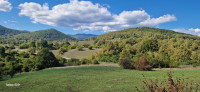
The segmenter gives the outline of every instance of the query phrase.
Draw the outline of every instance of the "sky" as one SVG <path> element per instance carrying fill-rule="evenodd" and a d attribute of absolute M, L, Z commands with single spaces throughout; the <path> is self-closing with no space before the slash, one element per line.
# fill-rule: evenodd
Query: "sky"
<path fill-rule="evenodd" d="M 10 28 L 15 29 L 21 30 L 34 31 L 52 28 L 54 28 L 66 34 L 75 34 L 79 33 L 94 34 L 98 34 L 96 35 L 102 34 L 113 31 L 121 30 L 129 28 L 138 27 L 153 27 L 157 28 L 173 30 L 179 32 L 191 34 L 200 36 L 200 17 L 199 19 L 200 14 L 199 9 L 200 11 L 200 0 L 139 0 L 0 0 L 0 25 Z"/>

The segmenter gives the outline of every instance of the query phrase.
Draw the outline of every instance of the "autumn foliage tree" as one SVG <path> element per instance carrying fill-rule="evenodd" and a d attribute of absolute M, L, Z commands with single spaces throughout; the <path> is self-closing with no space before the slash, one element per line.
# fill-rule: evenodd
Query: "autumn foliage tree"
<path fill-rule="evenodd" d="M 142 57 L 140 58 L 135 62 L 135 66 L 136 70 L 145 71 L 151 71 L 152 69 L 152 62 L 147 60 L 146 57 Z"/>

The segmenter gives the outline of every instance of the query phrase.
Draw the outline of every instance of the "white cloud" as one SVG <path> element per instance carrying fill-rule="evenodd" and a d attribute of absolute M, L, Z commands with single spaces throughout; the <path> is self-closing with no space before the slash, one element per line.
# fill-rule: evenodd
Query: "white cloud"
<path fill-rule="evenodd" d="M 99 4 L 93 4 L 93 3 L 89 1 L 85 1 L 71 0 L 70 3 L 66 3 L 57 5 L 51 8 L 53 9 L 50 9 L 48 5 L 48 4 L 41 5 L 37 3 L 30 2 L 26 2 L 22 4 L 19 5 L 20 11 L 19 15 L 22 15 L 30 17 L 33 21 L 31 22 L 35 23 L 39 23 L 53 26 L 62 27 L 68 27 L 72 28 L 76 30 L 94 30 L 113 31 L 118 30 L 126 28 L 135 27 L 147 26 L 152 27 L 158 26 L 159 24 L 167 22 L 176 21 L 176 17 L 173 15 L 164 15 L 158 18 L 151 18 L 151 16 L 146 12 L 144 10 L 126 11 L 121 12 L 119 15 L 115 14 L 113 14 L 105 7 Z"/>
<path fill-rule="evenodd" d="M 198 28 L 191 28 L 189 29 L 180 28 L 176 29 L 173 29 L 174 31 L 179 32 L 190 34 L 200 36 L 200 29 Z"/>
<path fill-rule="evenodd" d="M 0 0 L 0 11 L 8 12 L 12 10 L 12 7 L 10 2 L 7 1 L 9 0 Z"/>
<path fill-rule="evenodd" d="M 174 21 L 176 21 L 176 17 L 173 15 L 166 14 L 168 15 L 164 15 L 158 18 L 155 18 L 149 19 L 145 21 L 140 23 L 142 25 L 151 26 L 155 26 L 160 24 L 163 23 Z"/>
<path fill-rule="evenodd" d="M 17 23 L 17 21 L 9 20 L 3 22 L 6 24 L 9 23 Z"/>

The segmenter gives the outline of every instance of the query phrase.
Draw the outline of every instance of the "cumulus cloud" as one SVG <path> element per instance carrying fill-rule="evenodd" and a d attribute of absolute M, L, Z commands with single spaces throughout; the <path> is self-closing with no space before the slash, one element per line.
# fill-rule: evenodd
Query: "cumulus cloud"
<path fill-rule="evenodd" d="M 189 29 L 180 28 L 176 29 L 173 29 L 174 31 L 179 32 L 190 34 L 200 36 L 200 29 L 198 28 L 191 28 Z"/>
<path fill-rule="evenodd" d="M 70 0 L 70 3 L 66 3 L 57 5 L 52 7 L 52 9 L 49 8 L 48 4 L 45 4 L 41 5 L 37 3 L 31 2 L 26 2 L 22 4 L 19 5 L 20 12 L 19 15 L 29 16 L 33 23 L 39 23 L 53 26 L 62 27 L 68 27 L 72 28 L 76 30 L 94 30 L 113 31 L 118 30 L 126 28 L 135 27 L 147 26 L 152 27 L 158 26 L 159 24 L 173 21 L 176 21 L 176 16 L 167 14 L 157 18 L 151 18 L 151 17 L 148 13 L 143 10 L 125 11 L 123 11 L 119 14 L 113 14 L 105 7 L 97 3 L 98 4 L 93 4 L 92 2 L 88 1 L 87 1 Z"/>
<path fill-rule="evenodd" d="M 0 0 L 0 11 L 8 12 L 12 10 L 12 7 L 10 2 L 7 1 L 9 0 Z"/>

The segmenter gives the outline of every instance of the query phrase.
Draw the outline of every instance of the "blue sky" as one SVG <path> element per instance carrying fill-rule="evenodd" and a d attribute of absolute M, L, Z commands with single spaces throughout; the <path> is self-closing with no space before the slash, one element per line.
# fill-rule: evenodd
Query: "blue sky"
<path fill-rule="evenodd" d="M 195 35 L 200 35 L 200 11 L 199 0 L 164 0 L 166 1 L 160 0 L 0 0 L 0 24 L 9 28 L 17 29 L 22 30 L 34 31 L 51 28 L 54 28 L 58 30 L 67 34 L 87 33 L 98 34 L 102 34 L 108 32 L 134 27 L 139 27 L 146 26 L 174 30 L 179 32 L 188 33 Z"/>

